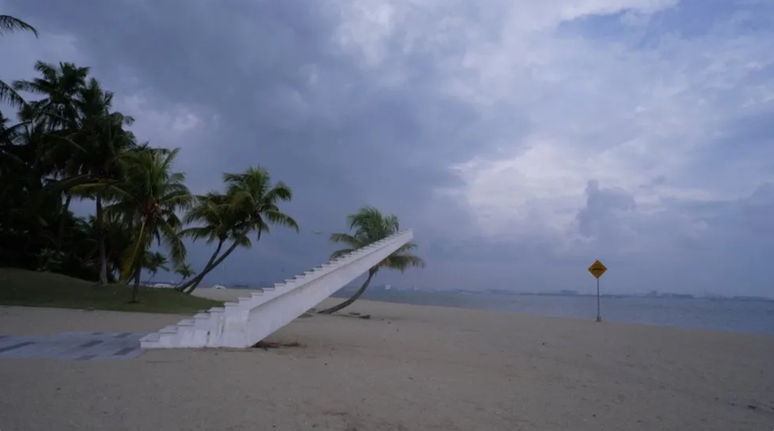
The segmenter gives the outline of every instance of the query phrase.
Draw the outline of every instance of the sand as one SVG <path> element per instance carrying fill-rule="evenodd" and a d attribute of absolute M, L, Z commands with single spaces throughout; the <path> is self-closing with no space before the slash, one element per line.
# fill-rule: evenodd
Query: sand
<path fill-rule="evenodd" d="M 66 430 L 348 430 L 489 430 L 703 430 L 771 430 L 774 426 L 774 337 L 529 316 L 516 314 L 390 304 L 361 301 L 348 310 L 372 315 L 370 321 L 346 316 L 301 317 L 269 338 L 274 342 L 300 342 L 300 347 L 242 351 L 215 350 L 149 351 L 132 361 L 69 361 L 46 359 L 0 359 L 0 431 Z M 0 333 L 33 335 L 82 330 L 121 331 L 151 331 L 178 320 L 179 316 L 15 307 L 0 307 Z"/>

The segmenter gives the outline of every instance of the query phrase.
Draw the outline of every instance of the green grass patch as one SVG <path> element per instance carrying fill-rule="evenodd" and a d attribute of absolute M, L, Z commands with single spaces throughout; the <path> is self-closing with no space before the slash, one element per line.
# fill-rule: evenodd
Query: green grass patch
<path fill-rule="evenodd" d="M 131 287 L 121 284 L 102 286 L 92 282 L 57 274 L 7 268 L 0 268 L 0 304 L 6 305 L 68 308 L 163 313 L 192 314 L 200 310 L 223 305 L 223 302 L 193 296 L 181 293 L 169 288 L 157 288 L 141 287 L 140 303 L 130 303 Z"/>

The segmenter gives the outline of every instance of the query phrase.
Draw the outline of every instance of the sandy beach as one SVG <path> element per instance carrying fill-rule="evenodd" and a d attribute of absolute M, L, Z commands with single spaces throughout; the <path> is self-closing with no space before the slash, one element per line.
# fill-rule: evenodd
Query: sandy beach
<path fill-rule="evenodd" d="M 0 430 L 155 430 L 463 430 L 770 430 L 774 425 L 774 337 L 529 316 L 514 314 L 392 304 L 361 301 L 346 311 L 371 314 L 369 321 L 350 316 L 318 316 L 300 318 L 270 337 L 270 341 L 301 344 L 297 347 L 242 351 L 214 350 L 148 351 L 137 359 L 125 361 L 71 361 L 47 359 L 0 359 Z M 0 307 L 0 334 L 41 335 L 69 331 L 154 331 L 181 318 L 169 315 L 13 307 Z M 200 295 L 230 297 L 235 292 L 200 290 Z"/>

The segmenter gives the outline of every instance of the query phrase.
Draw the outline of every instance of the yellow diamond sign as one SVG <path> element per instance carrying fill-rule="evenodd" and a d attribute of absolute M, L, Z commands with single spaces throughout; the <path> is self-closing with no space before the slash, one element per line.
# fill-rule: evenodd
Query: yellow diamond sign
<path fill-rule="evenodd" d="M 598 260 L 596 260 L 588 269 L 588 270 L 595 278 L 599 279 L 607 270 L 607 268 Z"/>

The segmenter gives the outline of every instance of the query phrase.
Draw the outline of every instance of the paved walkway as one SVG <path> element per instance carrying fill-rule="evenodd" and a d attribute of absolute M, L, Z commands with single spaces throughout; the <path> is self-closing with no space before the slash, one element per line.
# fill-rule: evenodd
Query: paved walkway
<path fill-rule="evenodd" d="M 64 332 L 53 336 L 10 336 L 0 335 L 0 358 L 47 358 L 73 360 L 126 360 L 136 358 L 143 353 L 138 339 L 147 334 L 141 333 Z"/>

